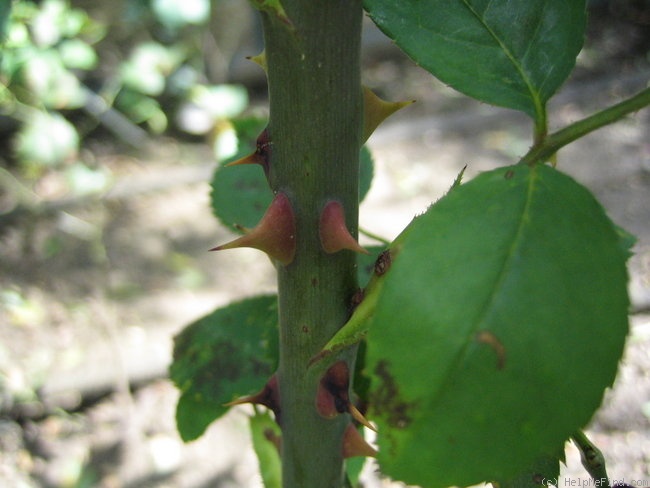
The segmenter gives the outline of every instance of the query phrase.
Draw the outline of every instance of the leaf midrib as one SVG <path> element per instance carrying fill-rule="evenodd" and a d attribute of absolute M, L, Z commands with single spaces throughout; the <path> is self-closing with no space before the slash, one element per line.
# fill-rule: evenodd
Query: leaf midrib
<path fill-rule="evenodd" d="M 499 291 L 502 287 L 509 272 L 516 251 L 519 247 L 519 243 L 526 227 L 526 216 L 529 215 L 530 209 L 532 203 L 535 186 L 535 182 L 538 178 L 536 168 L 531 168 L 528 185 L 526 199 L 510 248 L 504 257 L 502 266 L 491 292 L 488 296 L 476 317 L 475 324 L 470 329 L 464 342 L 464 346 L 459 348 L 457 353 L 453 359 L 449 362 L 449 367 L 445 369 L 447 371 L 439 385 L 435 394 L 430 397 L 434 400 L 427 405 L 431 407 L 441 399 L 440 393 L 446 389 L 454 375 L 459 369 L 459 365 L 466 357 L 469 346 L 475 342 L 476 333 L 480 331 L 480 326 L 484 323 L 486 318 L 494 303 Z"/>
<path fill-rule="evenodd" d="M 513 66 L 515 70 L 520 76 L 528 91 L 534 107 L 536 120 L 541 118 L 542 114 L 542 105 L 539 93 L 535 90 L 534 85 L 525 72 L 522 65 L 518 61 L 516 57 L 496 33 L 488 24 L 485 20 L 473 7 L 468 0 L 460 0 L 464 5 L 494 40 L 502 50 Z M 492 2 L 490 1 L 486 10 L 489 9 Z"/>

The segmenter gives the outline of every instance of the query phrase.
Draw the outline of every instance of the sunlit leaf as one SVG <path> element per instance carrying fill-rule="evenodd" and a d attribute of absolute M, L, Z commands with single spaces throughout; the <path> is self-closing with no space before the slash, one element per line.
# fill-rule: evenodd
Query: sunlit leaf
<path fill-rule="evenodd" d="M 127 87 L 147 95 L 156 96 L 160 95 L 165 88 L 166 78 L 178 65 L 182 57 L 179 50 L 153 42 L 138 44 L 126 62 L 121 64 L 120 71 L 123 82 Z"/>
<path fill-rule="evenodd" d="M 25 50 L 32 55 L 23 60 L 22 67 L 22 78 L 29 89 L 34 102 L 44 105 L 49 108 L 76 108 L 84 104 L 84 95 L 78 79 L 64 66 L 59 52 L 53 49 L 35 50 Z"/>
<path fill-rule="evenodd" d="M 406 482 L 427 487 L 464 486 L 484 481 L 513 479 L 543 455 L 554 454 L 558 445 L 587 423 L 614 379 L 628 329 L 626 254 L 619 233 L 590 192 L 569 177 L 548 166 L 512 166 L 488 172 L 456 188 L 410 224 L 393 245 L 394 256 L 380 293 L 367 337 L 366 373 L 372 376 L 370 418 L 379 424 L 379 460 L 384 473 Z"/>
<path fill-rule="evenodd" d="M 62 42 L 59 46 L 59 51 L 63 64 L 67 67 L 73 69 L 89 70 L 95 67 L 98 59 L 95 50 L 87 43 L 79 39 L 72 39 Z"/>
<path fill-rule="evenodd" d="M 210 12 L 210 0 L 153 0 L 151 5 L 154 13 L 159 21 L 166 26 L 173 29 L 179 28 L 187 24 L 201 24 L 208 20 Z"/>
<path fill-rule="evenodd" d="M 44 112 L 34 112 L 21 128 L 15 139 L 15 149 L 19 159 L 25 163 L 34 164 L 38 166 L 55 166 L 74 159 L 77 153 L 79 142 L 79 136 L 74 126 L 58 113 L 51 114 Z"/>

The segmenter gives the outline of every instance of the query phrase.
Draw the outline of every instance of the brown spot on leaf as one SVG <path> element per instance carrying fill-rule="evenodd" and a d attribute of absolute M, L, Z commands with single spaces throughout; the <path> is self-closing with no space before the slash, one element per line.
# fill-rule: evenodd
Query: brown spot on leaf
<path fill-rule="evenodd" d="M 497 358 L 497 369 L 501 370 L 504 368 L 506 359 L 506 351 L 504 346 L 499 340 L 492 332 L 485 330 L 477 332 L 475 339 L 478 343 L 486 344 L 492 348 L 496 354 Z"/>
<path fill-rule="evenodd" d="M 385 361 L 380 361 L 375 368 L 375 374 L 379 377 L 380 382 L 379 386 L 372 396 L 370 402 L 379 415 L 384 417 L 390 426 L 396 428 L 406 428 L 412 421 L 410 411 L 416 405 L 412 402 L 401 401 L 399 388 L 389 370 L 389 364 Z"/>
<path fill-rule="evenodd" d="M 513 178 L 515 173 L 514 172 L 513 170 L 507 170 L 504 176 L 506 180 L 512 179 Z"/>
<path fill-rule="evenodd" d="M 364 289 L 359 288 L 353 295 L 350 302 L 350 312 L 352 312 L 360 305 L 363 300 L 365 296 L 365 292 Z"/>

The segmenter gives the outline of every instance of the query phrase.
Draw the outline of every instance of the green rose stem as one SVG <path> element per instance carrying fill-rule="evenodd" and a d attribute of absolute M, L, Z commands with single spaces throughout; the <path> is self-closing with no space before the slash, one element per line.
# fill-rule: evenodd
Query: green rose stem
<path fill-rule="evenodd" d="M 358 217 L 358 166 L 362 129 L 362 92 L 360 82 L 360 64 L 361 0 L 286 0 L 282 5 L 287 18 L 268 10 L 262 11 L 270 102 L 269 132 L 271 143 L 269 181 L 273 192 L 282 192 L 289 197 L 295 217 L 295 257 L 289 265 L 278 265 L 280 356 L 278 375 L 281 404 L 283 487 L 288 488 L 339 488 L 344 485 L 342 439 L 350 418 L 346 413 L 326 419 L 317 412 L 315 401 L 320 379 L 335 359 L 308 368 L 309 361 L 348 319 L 350 300 L 357 289 L 355 253 L 346 249 L 328 254 L 322 247 L 319 229 L 320 216 L 326 204 L 333 199 L 342 205 L 346 227 L 356 238 Z M 335 358 L 345 360 L 353 371 L 354 350 L 350 350 Z"/>

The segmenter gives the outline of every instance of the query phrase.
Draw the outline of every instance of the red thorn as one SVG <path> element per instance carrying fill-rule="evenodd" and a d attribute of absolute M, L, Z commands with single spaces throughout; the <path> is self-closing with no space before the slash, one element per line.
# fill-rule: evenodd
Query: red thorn
<path fill-rule="evenodd" d="M 339 361 L 330 367 L 321 379 L 318 388 L 316 399 L 316 408 L 320 415 L 326 418 L 332 418 L 339 414 L 348 411 L 349 405 L 349 369 L 347 365 L 344 361 Z"/>
<path fill-rule="evenodd" d="M 319 226 L 319 233 L 322 246 L 324 251 L 329 254 L 337 252 L 343 249 L 346 249 L 366 254 L 369 254 L 367 250 L 360 246 L 356 240 L 352 236 L 346 226 L 343 208 L 340 202 L 332 200 L 326 204 L 321 214 Z"/>
<path fill-rule="evenodd" d="M 316 398 L 316 408 L 318 412 L 323 418 L 330 419 L 334 418 L 340 413 L 337 409 L 336 404 L 336 400 L 334 396 L 321 382 L 318 387 Z"/>
<path fill-rule="evenodd" d="M 358 422 L 362 425 L 376 432 L 376 429 L 350 401 L 349 394 L 350 375 L 348 365 L 343 361 L 338 361 L 330 367 L 320 381 L 316 398 L 316 408 L 320 415 L 326 418 L 333 418 L 339 414 L 347 412 Z"/>
<path fill-rule="evenodd" d="M 256 141 L 256 150 L 252 154 L 229 163 L 224 166 L 232 166 L 250 164 L 259 164 L 263 169 L 268 180 L 272 143 L 268 127 L 261 132 Z"/>
<path fill-rule="evenodd" d="M 267 382 L 261 391 L 255 394 L 243 397 L 227 403 L 223 405 L 228 407 L 245 404 L 255 404 L 262 405 L 270 409 L 274 413 L 277 423 L 280 424 L 280 403 L 279 390 L 277 377 L 274 373 Z"/>
<path fill-rule="evenodd" d="M 344 458 L 357 457 L 355 456 L 376 457 L 377 451 L 365 441 L 363 437 L 355 427 L 351 424 L 349 424 L 344 432 L 342 448 L 342 454 Z"/>
<path fill-rule="evenodd" d="M 295 220 L 290 201 L 284 193 L 280 192 L 276 196 L 257 226 L 248 233 L 228 243 L 209 249 L 213 251 L 243 247 L 255 248 L 262 251 L 286 266 L 292 262 L 294 258 L 296 245 L 295 240 Z"/>

